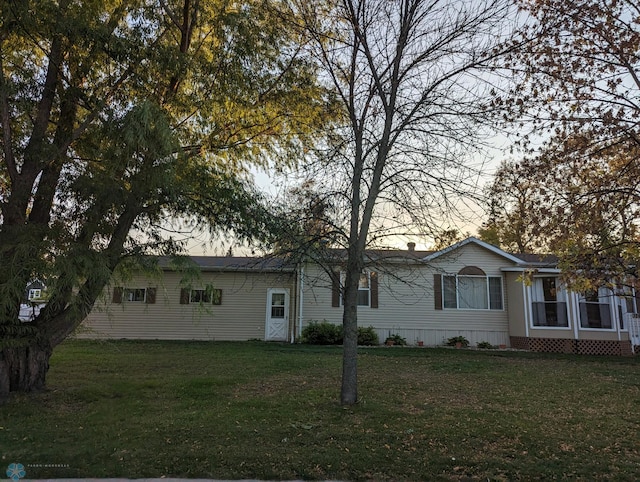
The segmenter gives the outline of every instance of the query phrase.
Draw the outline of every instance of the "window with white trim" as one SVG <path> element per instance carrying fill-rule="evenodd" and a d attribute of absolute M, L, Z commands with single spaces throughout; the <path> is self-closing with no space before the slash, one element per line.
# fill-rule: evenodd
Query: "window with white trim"
<path fill-rule="evenodd" d="M 144 303 L 146 299 L 146 288 L 124 288 L 122 297 L 123 301 L 128 302 L 140 302 Z"/>
<path fill-rule="evenodd" d="M 358 289 L 357 306 L 370 306 L 371 302 L 371 273 L 367 271 L 368 272 L 361 273 L 359 280 Z M 340 272 L 342 285 L 344 285 L 346 277 L 346 272 Z M 343 301 L 341 296 L 340 303 L 343 306 Z"/>
<path fill-rule="evenodd" d="M 610 302 L 611 292 L 606 288 L 603 287 L 583 293 L 579 301 L 580 319 L 580 326 L 583 328 L 598 329 L 613 329 L 613 326 L 610 307 Z"/>
<path fill-rule="evenodd" d="M 284 319 L 286 314 L 285 312 L 286 304 L 286 293 L 271 293 L 271 318 L 279 318 Z"/>
<path fill-rule="evenodd" d="M 371 273 L 367 272 L 360 275 L 358 290 L 358 306 L 370 306 L 371 291 L 370 274 Z"/>
<path fill-rule="evenodd" d="M 489 310 L 503 310 L 503 301 L 502 276 L 487 276 L 481 269 L 473 267 L 468 267 L 462 269 L 457 275 L 442 275 L 442 305 L 444 309 Z"/>
<path fill-rule="evenodd" d="M 32 300 L 41 298 L 42 294 L 42 290 L 40 289 L 30 289 L 28 295 L 28 300 Z"/>
<path fill-rule="evenodd" d="M 369 307 L 374 309 L 378 308 L 378 273 L 374 271 L 366 271 L 361 274 L 359 278 L 357 300 L 357 306 Z M 332 307 L 338 307 L 343 306 L 342 289 L 340 288 L 344 285 L 346 277 L 346 272 L 334 272 L 334 276 L 332 279 L 332 295 L 331 297 Z"/>
<path fill-rule="evenodd" d="M 124 302 L 154 304 L 156 301 L 157 288 L 153 287 L 141 288 L 113 287 L 113 293 L 112 302 L 120 304 Z"/>
<path fill-rule="evenodd" d="M 211 303 L 211 291 L 204 289 L 192 289 L 190 292 L 190 303 Z"/>
<path fill-rule="evenodd" d="M 561 287 L 557 276 L 545 276 L 534 278 L 532 285 L 532 302 L 533 326 L 546 327 L 569 327 L 569 323 L 567 313 L 567 306 L 566 291 Z"/>
<path fill-rule="evenodd" d="M 222 301 L 222 289 L 209 287 L 193 289 L 187 288 L 182 288 L 180 294 L 180 304 L 198 303 L 203 304 L 207 304 L 220 305 Z"/>
<path fill-rule="evenodd" d="M 617 307 L 620 330 L 628 330 L 626 323 L 626 318 L 630 315 L 637 313 L 636 300 L 634 290 L 630 285 L 619 285 L 616 289 L 615 303 Z"/>

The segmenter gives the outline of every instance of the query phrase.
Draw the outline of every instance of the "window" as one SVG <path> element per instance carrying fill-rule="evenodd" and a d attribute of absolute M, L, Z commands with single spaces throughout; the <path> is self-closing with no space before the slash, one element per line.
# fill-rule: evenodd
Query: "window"
<path fill-rule="evenodd" d="M 358 306 L 370 306 L 370 277 L 368 272 L 360 275 L 359 283 L 358 288 Z"/>
<path fill-rule="evenodd" d="M 487 278 L 483 277 L 457 276 L 457 286 L 458 308 L 463 309 L 488 309 L 488 293 Z"/>
<path fill-rule="evenodd" d="M 532 300 L 533 326 L 546 327 L 568 327 L 566 293 L 559 285 L 558 277 L 552 276 L 535 278 L 532 285 Z"/>
<path fill-rule="evenodd" d="M 359 279 L 357 301 L 358 306 L 364 306 L 372 308 L 378 308 L 378 277 L 377 272 L 372 271 L 368 271 L 361 274 Z M 344 272 L 336 273 L 332 283 L 332 307 L 343 306 L 342 292 L 338 283 L 338 279 L 343 286 L 347 274 Z"/>
<path fill-rule="evenodd" d="M 129 302 L 144 302 L 146 297 L 146 289 L 142 288 L 125 288 L 123 294 L 123 300 Z"/>
<path fill-rule="evenodd" d="M 633 288 L 627 285 L 620 285 L 616 290 L 616 301 L 620 326 L 620 330 L 625 330 L 625 318 L 632 314 L 636 314 L 636 306 Z"/>
<path fill-rule="evenodd" d="M 436 275 L 436 277 L 441 276 L 441 280 L 437 279 L 435 285 L 436 309 L 448 309 L 489 310 L 503 310 L 502 277 L 485 275 L 483 271 L 474 267 L 466 267 L 456 275 Z"/>
<path fill-rule="evenodd" d="M 189 289 L 185 288 L 181 289 L 180 298 L 180 304 L 198 303 L 220 305 L 222 297 L 222 290 L 209 287 L 199 289 Z"/>
<path fill-rule="evenodd" d="M 133 288 L 115 287 L 113 291 L 112 303 L 121 303 L 125 302 L 138 303 L 154 304 L 156 300 L 156 288 L 151 287 L 147 288 Z"/>
<path fill-rule="evenodd" d="M 205 303 L 211 303 L 211 292 L 207 290 L 203 289 L 197 289 L 195 290 L 191 290 L 190 295 L 190 303 L 198 303 L 200 302 Z"/>
<path fill-rule="evenodd" d="M 41 298 L 42 294 L 42 290 L 40 289 L 30 289 L 28 295 L 28 299 L 31 300 L 37 299 Z"/>
<path fill-rule="evenodd" d="M 585 293 L 579 303 L 580 315 L 580 326 L 583 328 L 606 329 L 613 329 L 610 309 L 610 305 L 608 301 L 608 291 L 605 287 L 597 290 L 592 290 Z"/>
<path fill-rule="evenodd" d="M 489 289 L 489 305 L 490 309 L 497 310 L 502 310 L 503 308 L 502 277 L 488 277 Z"/>
<path fill-rule="evenodd" d="M 286 297 L 285 293 L 273 293 L 271 301 L 271 318 L 280 318 L 285 319 L 285 303 Z"/>

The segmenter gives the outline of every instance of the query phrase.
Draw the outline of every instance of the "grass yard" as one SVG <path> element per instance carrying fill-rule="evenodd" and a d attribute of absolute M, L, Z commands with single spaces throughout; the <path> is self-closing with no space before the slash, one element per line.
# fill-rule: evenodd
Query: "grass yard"
<path fill-rule="evenodd" d="M 493 351 L 405 348 L 362 349 L 359 360 L 360 404 L 346 409 L 339 405 L 341 348 L 258 343 L 152 342 L 106 342 L 68 341 L 54 353 L 48 379 L 49 391 L 31 396 L 15 395 L 0 408 L 0 474 L 12 462 L 24 464 L 28 478 L 87 477 L 176 477 L 242 479 L 424 480 L 640 480 L 640 358 L 600 358 Z"/>

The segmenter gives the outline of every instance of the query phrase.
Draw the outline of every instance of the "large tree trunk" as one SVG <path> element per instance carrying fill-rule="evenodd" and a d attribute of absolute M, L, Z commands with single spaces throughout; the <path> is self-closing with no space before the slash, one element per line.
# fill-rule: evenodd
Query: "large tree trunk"
<path fill-rule="evenodd" d="M 357 319 L 345 311 L 343 319 L 343 328 L 344 332 L 343 347 L 343 363 L 341 393 L 341 405 L 353 405 L 357 403 L 358 394 L 357 391 Z"/>
<path fill-rule="evenodd" d="M 343 294 L 343 302 L 344 306 L 343 317 L 343 364 L 341 394 L 341 403 L 344 405 L 352 405 L 356 404 L 358 399 L 357 384 L 357 309 L 358 284 L 361 270 L 357 267 L 348 267 L 346 275 L 345 286 Z"/>
<path fill-rule="evenodd" d="M 0 397 L 5 396 L 14 391 L 29 392 L 44 390 L 46 375 L 49 368 L 49 360 L 52 353 L 52 348 L 50 344 L 46 342 L 37 343 L 31 342 L 25 346 L 19 347 L 5 347 L 0 352 Z"/>
<path fill-rule="evenodd" d="M 11 392 L 36 392 L 44 389 L 51 356 L 54 348 L 64 341 L 85 318 L 89 313 L 95 301 L 108 281 L 108 275 L 104 274 L 86 282 L 80 286 L 73 299 L 67 300 L 64 293 L 59 290 L 49 301 L 35 321 L 29 324 L 13 323 L 4 326 L 6 331 L 19 333 L 0 341 L 4 347 L 0 349 L 0 398 Z M 108 273 L 113 271 L 116 261 L 112 261 Z"/>

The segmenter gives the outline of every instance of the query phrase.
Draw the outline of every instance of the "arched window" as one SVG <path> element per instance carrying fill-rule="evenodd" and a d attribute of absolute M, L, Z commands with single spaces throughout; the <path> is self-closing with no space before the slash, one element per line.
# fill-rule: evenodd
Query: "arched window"
<path fill-rule="evenodd" d="M 466 266 L 459 271 L 457 275 L 434 275 L 442 279 L 436 279 L 436 309 L 443 309 L 503 310 L 502 276 L 487 276 L 483 270 L 475 266 Z M 437 292 L 439 286 L 441 293 Z"/>

